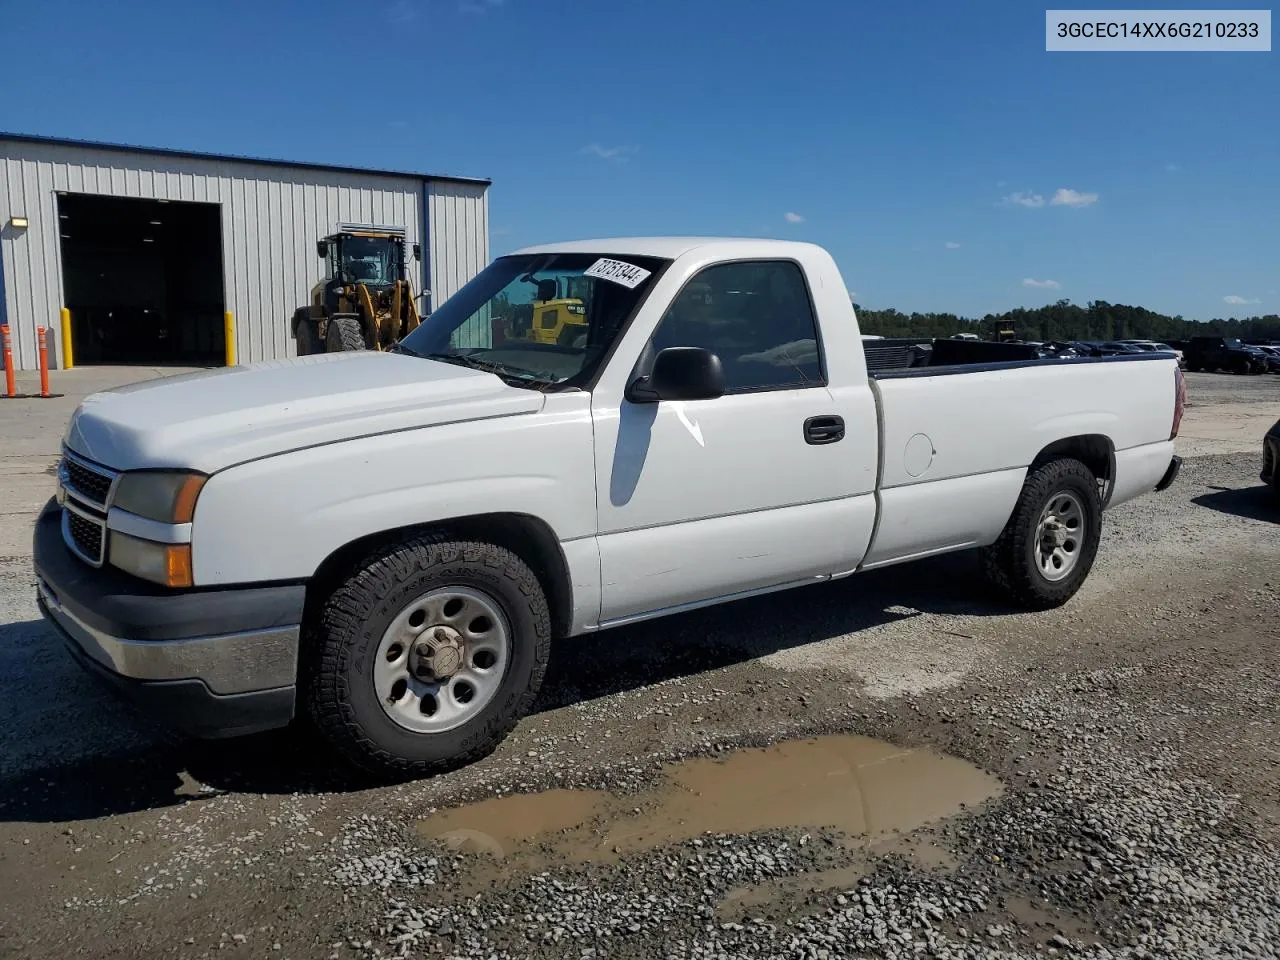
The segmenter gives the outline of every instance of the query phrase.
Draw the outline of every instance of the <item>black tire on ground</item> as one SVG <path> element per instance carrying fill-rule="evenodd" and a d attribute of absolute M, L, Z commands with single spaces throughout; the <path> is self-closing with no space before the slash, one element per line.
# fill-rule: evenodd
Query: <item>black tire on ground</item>
<path fill-rule="evenodd" d="M 529 710 L 541 686 L 550 653 L 551 621 L 545 594 L 532 570 L 511 551 L 488 543 L 452 540 L 444 533 L 415 535 L 378 548 L 356 565 L 355 572 L 327 598 L 306 630 L 301 677 L 307 711 L 320 732 L 351 764 L 384 778 L 407 779 L 440 773 L 479 760 L 497 747 Z M 497 604 L 511 628 L 509 661 L 496 696 L 480 711 L 461 726 L 438 733 L 414 733 L 397 724 L 383 711 L 373 681 L 373 662 L 384 633 L 393 620 L 416 598 L 442 587 L 461 587 L 482 593 Z"/>
<path fill-rule="evenodd" d="M 305 356 L 324 352 L 319 341 L 317 322 L 310 318 L 309 314 L 304 311 L 299 312 L 303 315 L 296 318 L 295 337 L 298 356 Z"/>
<path fill-rule="evenodd" d="M 325 342 L 325 352 L 334 352 L 364 350 L 366 346 L 358 317 L 334 316 L 328 320 Z"/>
<path fill-rule="evenodd" d="M 989 581 L 1019 605 L 1031 609 L 1049 609 L 1066 603 L 1077 591 L 1087 577 L 1096 556 L 1101 533 L 1101 502 L 1096 477 L 1086 465 L 1076 459 L 1062 458 L 1041 464 L 1029 473 L 1010 519 L 996 542 L 982 550 L 984 570 Z M 1050 505 L 1064 494 L 1071 494 L 1080 502 L 1083 514 L 1077 532 L 1075 565 L 1066 576 L 1055 582 L 1044 575 L 1038 563 L 1039 544 L 1037 532 L 1041 518 Z"/>

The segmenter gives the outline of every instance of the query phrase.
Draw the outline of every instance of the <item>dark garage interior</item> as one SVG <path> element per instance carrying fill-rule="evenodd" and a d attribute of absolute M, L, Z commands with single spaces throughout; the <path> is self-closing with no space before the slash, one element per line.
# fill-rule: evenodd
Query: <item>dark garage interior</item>
<path fill-rule="evenodd" d="M 222 252 L 220 213 L 218 204 L 154 200 L 67 193 L 57 196 L 66 305 L 70 309 L 75 364 L 141 364 L 206 366 L 224 363 Z"/>

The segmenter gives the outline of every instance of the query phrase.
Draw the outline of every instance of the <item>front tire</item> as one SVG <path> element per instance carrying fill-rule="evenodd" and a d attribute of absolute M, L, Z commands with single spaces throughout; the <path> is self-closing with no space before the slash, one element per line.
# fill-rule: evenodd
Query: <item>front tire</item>
<path fill-rule="evenodd" d="M 401 779 L 429 776 L 474 762 L 491 753 L 529 710 L 542 682 L 550 652 L 550 616 L 544 593 L 531 569 L 511 551 L 488 543 L 452 540 L 442 534 L 422 534 L 393 543 L 370 554 L 324 603 L 306 639 L 304 692 L 311 717 L 324 736 L 351 764 L 382 777 Z"/>
<path fill-rule="evenodd" d="M 367 348 L 358 318 L 347 316 L 334 316 L 329 319 L 326 332 L 325 347 L 326 352 L 359 351 Z"/>
<path fill-rule="evenodd" d="M 1094 563 L 1101 535 L 1101 501 L 1096 477 L 1081 461 L 1066 458 L 1046 462 L 1029 473 L 1011 517 L 996 542 L 982 550 L 985 572 L 990 582 L 1018 604 L 1029 609 L 1049 609 L 1064 604 L 1079 590 Z"/>

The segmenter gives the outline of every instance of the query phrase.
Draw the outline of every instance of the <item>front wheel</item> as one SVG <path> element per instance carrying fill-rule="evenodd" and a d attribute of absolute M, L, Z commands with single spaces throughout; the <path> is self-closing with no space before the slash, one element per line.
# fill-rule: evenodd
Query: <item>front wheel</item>
<path fill-rule="evenodd" d="M 452 540 L 441 534 L 422 534 L 389 545 L 369 555 L 326 601 L 307 637 L 304 682 L 310 715 L 327 739 L 353 764 L 378 775 L 399 779 L 425 776 L 474 762 L 494 750 L 528 711 L 542 682 L 550 651 L 550 616 L 544 593 L 532 570 L 512 552 L 492 544 Z"/>
<path fill-rule="evenodd" d="M 357 351 L 366 349 L 365 339 L 358 318 L 349 316 L 338 315 L 330 318 L 327 325 L 325 344 L 325 352 Z"/>
<path fill-rule="evenodd" d="M 997 541 L 983 550 L 984 570 L 993 584 L 1020 605 L 1032 609 L 1046 609 L 1062 605 L 1076 593 L 1088 575 L 1095 558 L 1101 535 L 1101 503 L 1096 477 L 1081 461 L 1065 458 L 1041 464 L 1028 475 L 1012 515 Z"/>

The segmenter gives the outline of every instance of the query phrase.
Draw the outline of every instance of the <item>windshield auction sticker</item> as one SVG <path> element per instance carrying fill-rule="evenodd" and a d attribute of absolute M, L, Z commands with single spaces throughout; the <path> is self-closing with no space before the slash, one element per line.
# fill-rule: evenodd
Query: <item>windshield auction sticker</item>
<path fill-rule="evenodd" d="M 625 262 L 606 258 L 600 258 L 584 271 L 584 276 L 594 277 L 609 280 L 629 288 L 634 288 L 642 282 L 650 275 L 650 271 Z"/>

